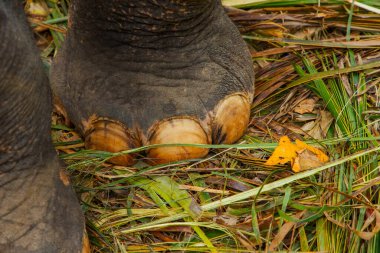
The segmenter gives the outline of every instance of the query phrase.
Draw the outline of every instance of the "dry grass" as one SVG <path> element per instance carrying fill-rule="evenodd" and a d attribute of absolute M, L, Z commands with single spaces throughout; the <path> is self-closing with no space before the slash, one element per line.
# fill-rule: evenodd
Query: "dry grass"
<path fill-rule="evenodd" d="M 354 7 L 343 1 L 323 1 L 321 7 L 316 4 L 297 5 L 300 1 L 264 1 L 260 4 L 249 2 L 244 9 L 228 9 L 229 16 L 236 23 L 250 47 L 256 74 L 256 94 L 252 109 L 252 119 L 246 135 L 235 145 L 214 146 L 213 152 L 206 159 L 152 167 L 140 162 L 132 167 L 113 166 L 105 162 L 112 154 L 84 150 L 82 141 L 58 110 L 53 114 L 53 137 L 57 149 L 66 162 L 85 214 L 93 252 L 253 252 L 258 251 L 285 252 L 380 252 L 380 237 L 377 233 L 380 229 L 379 162 L 380 118 L 380 15 L 362 8 Z M 39 4 L 45 12 L 32 12 L 27 8 L 45 64 L 48 68 L 52 58 L 64 39 L 67 16 L 67 1 L 36 1 L 30 1 Z M 303 139 L 324 149 L 329 155 L 332 162 L 322 167 L 295 174 L 290 169 L 290 165 L 268 166 L 264 164 L 279 138 L 285 134 L 294 139 Z M 144 152 L 139 149 L 128 152 Z M 380 7 L 376 2 L 371 7 Z"/>

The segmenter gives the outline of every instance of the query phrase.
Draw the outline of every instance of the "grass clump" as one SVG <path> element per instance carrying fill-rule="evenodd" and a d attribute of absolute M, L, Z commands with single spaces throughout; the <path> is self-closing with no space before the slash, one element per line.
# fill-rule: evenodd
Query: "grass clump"
<path fill-rule="evenodd" d="M 241 9 L 227 9 L 228 14 L 238 27 L 249 45 L 256 74 L 256 93 L 252 108 L 252 120 L 246 135 L 235 145 L 212 145 L 213 153 L 206 159 L 153 166 L 141 162 L 132 167 L 113 166 L 105 161 L 118 154 L 85 150 L 81 139 L 57 109 L 53 117 L 53 137 L 58 151 L 66 162 L 85 215 L 93 252 L 269 252 L 380 252 L 379 174 L 380 106 L 380 15 L 376 11 L 380 6 L 374 1 L 355 1 L 363 6 L 339 0 L 329 1 L 293 1 L 223 1 L 229 5 L 237 6 Z M 26 10 L 47 68 L 63 41 L 67 25 L 68 1 L 35 0 L 27 1 Z M 294 174 L 288 165 L 268 166 L 264 163 L 276 146 L 281 135 L 287 135 L 292 139 L 304 139 L 307 143 L 325 150 L 329 155 L 331 162 L 320 167 Z M 43 11 L 34 14 L 30 3 L 37 4 Z M 144 152 L 146 147 L 126 152 Z"/>

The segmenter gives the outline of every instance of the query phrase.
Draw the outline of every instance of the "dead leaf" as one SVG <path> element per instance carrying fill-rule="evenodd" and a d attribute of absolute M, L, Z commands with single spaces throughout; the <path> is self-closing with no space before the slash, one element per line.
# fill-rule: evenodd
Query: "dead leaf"
<path fill-rule="evenodd" d="M 327 132 L 330 126 L 334 119 L 331 113 L 327 111 L 323 110 L 321 110 L 320 113 L 321 118 L 320 123 L 320 127 L 323 139 L 324 138 L 327 136 Z"/>
<path fill-rule="evenodd" d="M 174 242 L 179 242 L 175 240 L 171 237 L 166 235 L 161 232 L 157 231 L 152 231 L 151 233 L 156 237 L 162 241 L 165 242 L 169 242 L 173 243 Z"/>
<path fill-rule="evenodd" d="M 248 238 L 243 233 L 239 232 L 236 233 L 237 238 L 242 245 L 251 252 L 255 252 L 255 246 L 259 245 L 261 243 L 253 243 L 252 239 Z"/>
<path fill-rule="evenodd" d="M 359 236 L 361 238 L 365 240 L 369 240 L 373 238 L 380 230 L 380 214 L 378 210 L 375 209 L 374 208 L 373 213 L 367 220 L 368 220 L 368 223 L 372 223 L 374 219 L 375 221 L 375 225 L 371 232 L 369 232 L 353 230 L 353 232 Z M 374 217 L 371 217 L 372 216 Z M 367 221 L 366 222 L 367 224 Z"/>
<path fill-rule="evenodd" d="M 317 123 L 316 121 L 310 121 L 306 123 L 301 127 L 301 130 L 307 133 L 308 133 L 314 128 Z"/>
<path fill-rule="evenodd" d="M 276 249 L 284 239 L 286 236 L 293 228 L 293 227 L 298 223 L 289 221 L 282 225 L 277 234 L 271 242 L 271 243 L 268 249 L 269 251 L 273 251 L 276 250 Z M 298 213 L 293 217 L 299 219 L 306 213 L 306 212 L 307 211 L 303 211 Z"/>
<path fill-rule="evenodd" d="M 329 157 L 328 156 L 324 154 L 324 152 L 317 148 L 311 146 L 307 144 L 300 140 L 296 140 L 296 145 L 299 149 L 300 152 L 302 149 L 306 149 L 310 151 L 317 156 L 320 161 L 324 163 L 329 161 Z"/>
<path fill-rule="evenodd" d="M 338 226 L 345 229 L 346 228 L 350 230 L 364 240 L 369 240 L 373 238 L 380 230 L 380 213 L 377 209 L 373 209 L 372 216 L 368 217 L 361 231 L 356 230 L 356 229 L 350 227 L 349 225 L 343 224 L 334 219 L 325 212 L 324 213 L 327 219 L 328 220 Z M 366 229 L 369 225 L 375 221 L 375 225 L 372 230 L 371 232 L 364 231 L 362 230 Z"/>
<path fill-rule="evenodd" d="M 353 93 L 348 76 L 347 74 L 342 74 L 341 73 L 340 78 L 344 87 L 347 92 L 347 93 L 351 98 L 353 95 Z M 344 61 L 346 59 L 342 58 L 338 63 L 339 70 L 345 68 Z"/>
<path fill-rule="evenodd" d="M 284 36 L 285 29 L 281 28 L 274 28 L 270 29 L 257 29 L 256 32 L 260 34 L 270 36 L 272 37 L 283 38 Z"/>
<path fill-rule="evenodd" d="M 318 157 L 318 156 L 307 149 L 302 149 L 304 150 L 297 151 L 298 157 L 296 157 L 294 163 L 292 167 L 293 172 L 298 172 L 318 167 L 323 165 L 324 164 Z"/>
<path fill-rule="evenodd" d="M 301 114 L 310 113 L 312 113 L 314 111 L 316 104 L 316 100 L 312 98 L 309 98 L 302 101 L 294 108 L 294 112 Z"/>
<path fill-rule="evenodd" d="M 235 226 L 237 224 L 238 220 L 239 219 L 235 216 L 227 214 L 222 214 L 224 215 L 220 215 L 213 217 L 213 221 L 219 224 L 231 226 Z"/>
<path fill-rule="evenodd" d="M 320 140 L 325 138 L 327 134 L 327 132 L 334 119 L 332 115 L 327 111 L 321 110 L 319 113 L 318 117 L 315 121 L 309 122 L 304 125 L 303 125 L 301 129 L 305 131 L 308 135 L 314 139 Z"/>

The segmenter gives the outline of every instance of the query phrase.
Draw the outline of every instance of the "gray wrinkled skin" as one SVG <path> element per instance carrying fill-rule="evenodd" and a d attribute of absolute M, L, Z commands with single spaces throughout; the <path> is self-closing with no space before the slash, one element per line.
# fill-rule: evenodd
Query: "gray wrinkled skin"
<path fill-rule="evenodd" d="M 50 132 L 51 96 L 47 80 L 30 32 L 24 16 L 21 1 L 7 1 L 0 1 L 0 152 L 0 253 L 9 253 L 80 252 L 82 247 L 81 242 L 83 234 L 84 222 L 78 203 L 70 186 L 64 186 L 60 180 L 58 174 L 60 166 L 51 143 Z"/>
<path fill-rule="evenodd" d="M 101 1 L 77 0 L 73 1 L 72 14 L 70 21 L 71 30 L 68 32 L 66 42 L 53 67 L 52 78 L 53 91 L 60 97 L 74 125 L 81 127 L 81 122 L 94 114 L 121 121 L 131 128 L 138 128 L 144 132 L 155 122 L 169 117 L 185 115 L 192 116 L 203 120 L 219 101 L 231 93 L 240 92 L 252 95 L 254 81 L 252 63 L 249 52 L 238 31 L 226 15 L 219 0 L 186 1 L 164 0 L 158 1 Z"/>

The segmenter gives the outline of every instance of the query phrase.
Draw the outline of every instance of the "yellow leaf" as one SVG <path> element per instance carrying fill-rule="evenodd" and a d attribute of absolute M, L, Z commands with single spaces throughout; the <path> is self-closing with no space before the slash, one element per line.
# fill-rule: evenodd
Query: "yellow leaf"
<path fill-rule="evenodd" d="M 271 157 L 267 160 L 265 164 L 268 165 L 286 164 L 287 162 L 291 162 L 292 165 L 294 161 L 294 160 L 297 156 L 297 146 L 293 144 L 287 136 L 280 137 L 279 144 L 274 151 Z"/>
<path fill-rule="evenodd" d="M 295 172 L 300 172 L 302 170 L 299 157 L 296 157 L 292 166 L 292 170 Z"/>
<path fill-rule="evenodd" d="M 275 149 L 271 157 L 267 160 L 265 164 L 268 165 L 286 164 L 286 163 L 290 162 L 292 166 L 292 170 L 295 172 L 298 172 L 321 166 L 329 160 L 329 158 L 324 152 L 317 148 L 308 145 L 300 140 L 296 140 L 294 145 L 287 136 L 282 136 L 279 141 L 279 145 Z"/>

